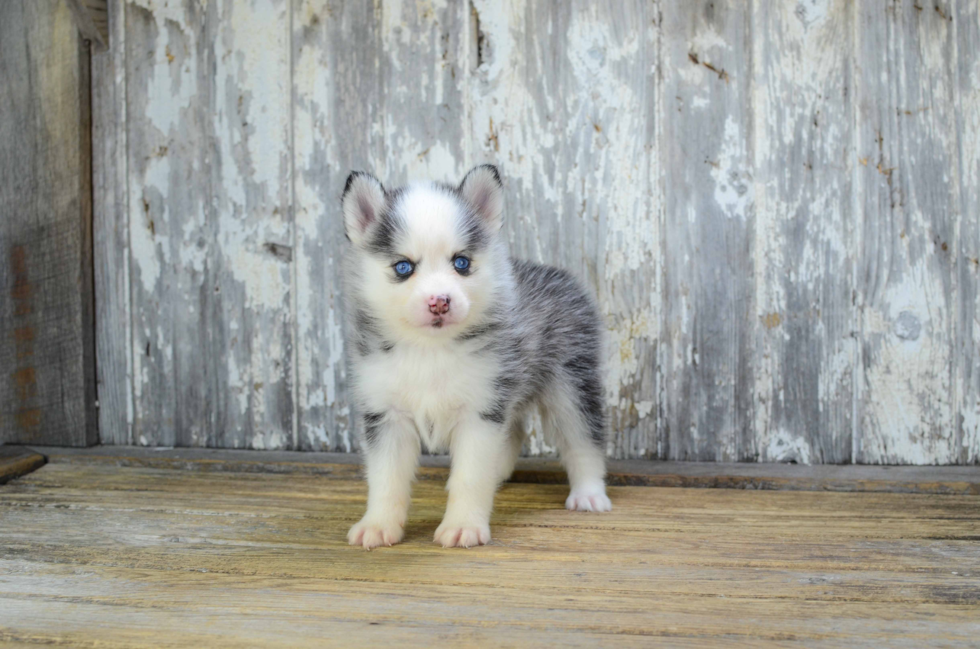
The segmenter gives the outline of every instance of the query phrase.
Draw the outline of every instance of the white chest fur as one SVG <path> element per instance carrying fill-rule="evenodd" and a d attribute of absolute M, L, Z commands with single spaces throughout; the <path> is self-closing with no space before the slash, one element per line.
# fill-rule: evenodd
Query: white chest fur
<path fill-rule="evenodd" d="M 417 429 L 426 447 L 434 451 L 445 449 L 457 424 L 465 414 L 485 410 L 494 399 L 494 380 L 498 373 L 497 363 L 490 357 L 472 354 L 455 345 L 418 347 L 402 342 L 389 352 L 379 352 L 359 360 L 354 369 L 358 396 L 364 408 L 373 412 L 387 412 L 396 414 L 409 420 Z"/>

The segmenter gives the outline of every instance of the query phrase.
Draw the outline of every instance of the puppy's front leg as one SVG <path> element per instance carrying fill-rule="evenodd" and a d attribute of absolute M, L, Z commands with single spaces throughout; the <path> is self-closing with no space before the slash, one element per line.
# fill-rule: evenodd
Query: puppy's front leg
<path fill-rule="evenodd" d="M 435 532 L 434 541 L 445 547 L 470 547 L 490 542 L 489 522 L 495 493 L 499 485 L 501 472 L 500 467 L 508 451 L 508 436 L 506 427 L 475 415 L 464 419 L 454 432 L 451 444 L 452 465 L 447 487 L 449 494 L 447 508 L 443 521 Z"/>
<path fill-rule="evenodd" d="M 387 415 L 370 413 L 365 416 L 365 456 L 369 491 L 367 511 L 361 520 L 351 528 L 348 534 L 348 540 L 351 545 L 361 545 L 368 550 L 383 545 L 389 546 L 402 541 L 411 495 L 411 485 L 415 475 L 420 453 L 420 441 L 414 429 L 405 422 Z"/>

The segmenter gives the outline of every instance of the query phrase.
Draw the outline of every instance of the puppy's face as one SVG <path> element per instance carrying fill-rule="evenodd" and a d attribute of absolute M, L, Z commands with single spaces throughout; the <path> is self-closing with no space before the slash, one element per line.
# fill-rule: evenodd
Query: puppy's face
<path fill-rule="evenodd" d="M 354 303 L 363 302 L 371 314 L 383 320 L 389 330 L 416 336 L 445 336 L 478 318 L 489 305 L 495 283 L 495 259 L 493 243 L 501 224 L 502 192 L 497 170 L 489 165 L 473 169 L 458 187 L 430 184 L 421 184 L 387 192 L 376 178 L 366 174 L 353 173 L 348 180 L 343 199 L 346 232 L 357 252 L 359 281 Z"/>

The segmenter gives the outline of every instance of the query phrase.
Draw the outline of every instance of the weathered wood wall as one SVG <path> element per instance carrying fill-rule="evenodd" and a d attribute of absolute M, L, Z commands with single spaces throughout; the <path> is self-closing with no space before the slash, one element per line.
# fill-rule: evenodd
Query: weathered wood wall
<path fill-rule="evenodd" d="M 355 450 L 345 381 L 337 258 L 344 241 L 337 197 L 349 168 L 371 169 L 392 184 L 415 178 L 457 179 L 476 162 L 499 163 L 507 189 L 507 236 L 516 255 L 568 267 L 591 288 L 606 317 L 609 335 L 608 402 L 613 428 L 610 455 L 677 459 L 895 463 L 974 463 L 980 461 L 980 305 L 977 290 L 980 233 L 980 12 L 976 0 L 825 0 L 557 2 L 508 1 L 112 0 L 110 52 L 95 55 L 101 435 L 105 443 Z"/>
<path fill-rule="evenodd" d="M 80 37 L 70 9 L 63 0 L 5 0 L 0 3 L 0 442 L 86 446 L 97 442 L 92 260 L 92 190 L 89 45 Z"/>

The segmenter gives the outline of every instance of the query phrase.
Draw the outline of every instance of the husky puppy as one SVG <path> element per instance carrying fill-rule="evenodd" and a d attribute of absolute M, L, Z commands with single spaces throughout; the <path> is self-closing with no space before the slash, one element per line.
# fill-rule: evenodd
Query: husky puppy
<path fill-rule="evenodd" d="M 367 512 L 348 534 L 349 544 L 370 548 L 398 543 L 403 537 L 412 484 L 422 448 L 451 453 L 447 509 L 433 539 L 444 547 L 469 547 L 490 542 L 489 522 L 496 488 L 511 475 L 524 438 L 521 422 L 528 408 L 540 407 L 547 439 L 558 448 L 572 488 L 565 505 L 571 511 L 609 511 L 612 507 L 605 490 L 604 422 L 600 365 L 600 321 L 594 304 L 566 271 L 509 258 L 501 233 L 503 197 L 497 168 L 482 164 L 469 172 L 458 187 L 435 183 L 420 183 L 389 191 L 369 173 L 353 172 L 346 181 L 342 202 L 346 234 L 351 243 L 343 261 L 350 374 L 354 404 L 363 419 L 363 445 L 369 489 Z"/>

